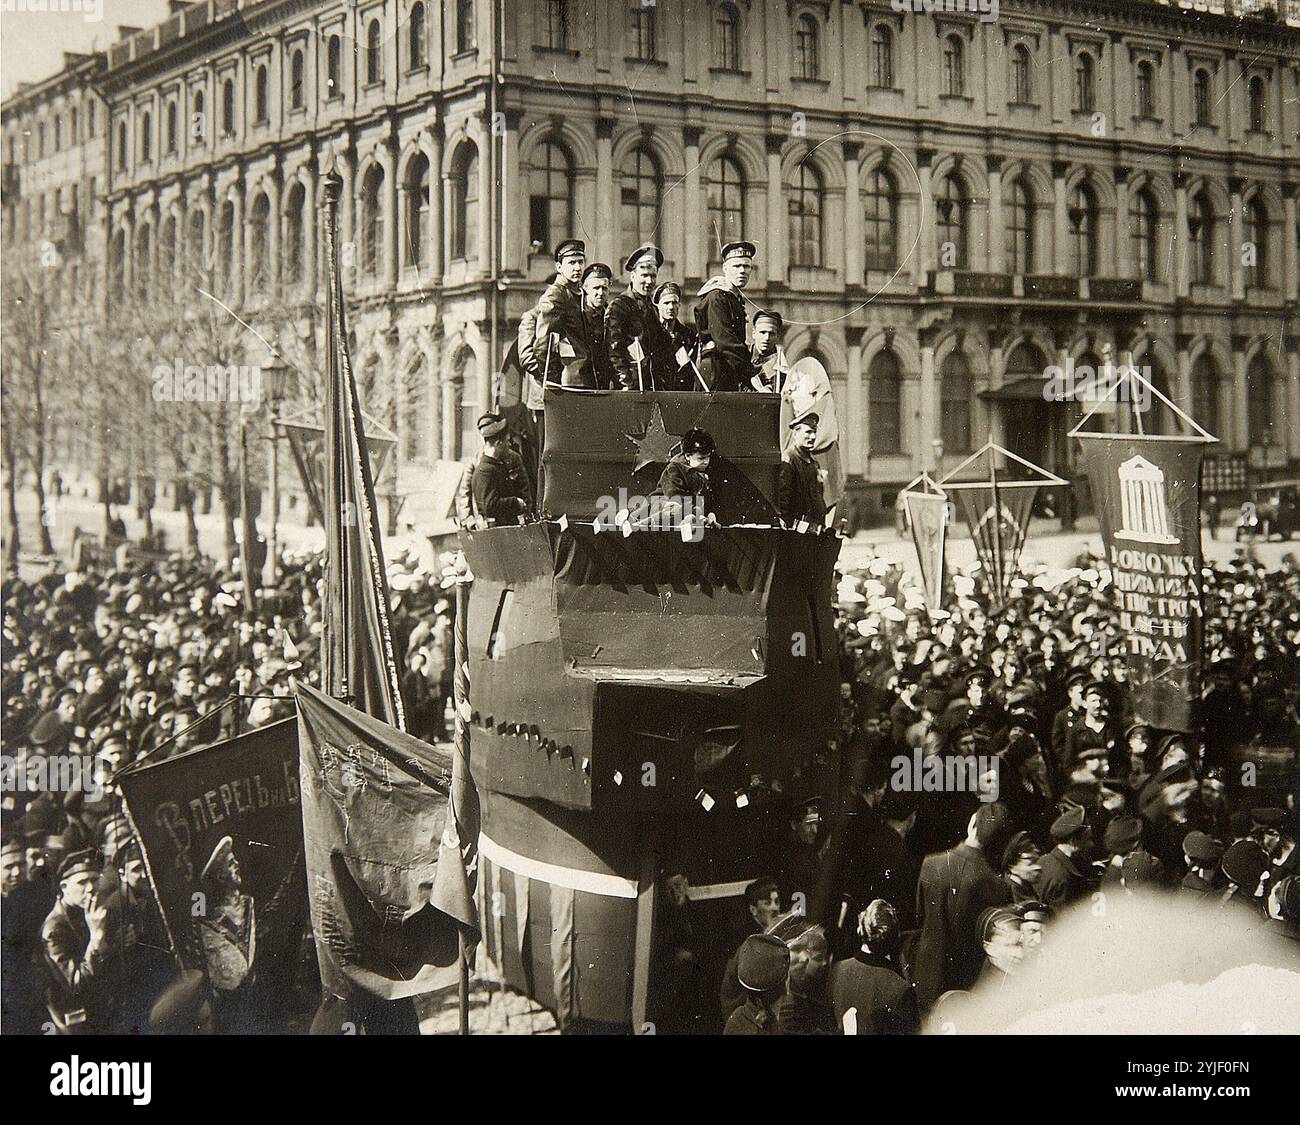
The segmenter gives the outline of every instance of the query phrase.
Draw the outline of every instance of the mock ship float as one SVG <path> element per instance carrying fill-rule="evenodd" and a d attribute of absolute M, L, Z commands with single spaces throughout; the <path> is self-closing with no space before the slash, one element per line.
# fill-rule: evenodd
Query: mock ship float
<path fill-rule="evenodd" d="M 468 620 L 472 760 L 482 805 L 479 884 L 486 950 L 507 983 L 553 1011 L 564 1029 L 655 1031 L 684 986 L 670 950 L 684 945 L 696 952 L 694 989 L 708 995 L 714 1012 L 722 962 L 736 945 L 746 883 L 771 870 L 771 844 L 789 830 L 791 801 L 816 793 L 835 794 L 838 764 L 829 748 L 838 710 L 838 665 L 831 598 L 839 535 L 778 527 L 774 500 L 781 453 L 781 397 L 772 393 L 578 392 L 546 390 L 540 522 L 463 532 L 462 545 L 474 577 Z M 708 430 L 719 446 L 709 471 L 718 523 L 687 539 L 677 529 L 625 531 L 610 520 L 614 505 L 652 492 L 675 441 L 693 426 Z"/>

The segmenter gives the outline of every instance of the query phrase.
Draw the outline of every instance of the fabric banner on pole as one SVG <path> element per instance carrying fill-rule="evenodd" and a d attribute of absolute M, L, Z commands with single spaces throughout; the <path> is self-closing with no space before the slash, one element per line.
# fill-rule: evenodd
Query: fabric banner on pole
<path fill-rule="evenodd" d="M 919 564 L 926 606 L 931 614 L 938 612 L 941 606 L 945 569 L 945 541 L 949 500 L 941 493 L 928 493 L 905 490 L 902 495 Z"/>
<path fill-rule="evenodd" d="M 342 191 L 341 177 L 331 172 L 324 180 L 325 240 L 327 267 L 326 380 L 324 454 L 325 483 L 323 489 L 326 542 L 325 624 L 327 639 L 323 683 L 327 693 L 352 702 L 365 713 L 404 730 L 405 722 L 397 663 L 390 628 L 390 613 L 382 540 L 370 463 L 365 451 L 362 414 L 350 358 L 336 243 L 337 208 Z"/>
<path fill-rule="evenodd" d="M 264 980 L 275 975 L 267 970 L 278 958 L 296 954 L 306 907 L 296 728 L 292 718 L 220 742 L 125 769 L 116 778 L 175 952 L 186 968 L 205 968 L 203 922 L 215 922 L 215 909 L 224 895 L 246 906 L 250 932 L 249 953 L 256 952 L 250 969 Z M 227 871 L 209 862 L 226 837 L 239 872 L 238 886 L 231 890 Z"/>
<path fill-rule="evenodd" d="M 431 900 L 439 884 L 440 844 L 452 828 L 447 824 L 453 772 L 451 755 L 300 683 L 297 690 L 303 828 L 312 926 L 316 937 L 322 986 L 330 994 L 345 998 L 360 990 L 385 1000 L 401 999 L 452 986 L 458 979 L 459 920 L 439 910 Z"/>
<path fill-rule="evenodd" d="M 1136 718 L 1158 728 L 1188 732 L 1195 730 L 1195 700 L 1200 699 L 1202 642 L 1201 562 L 1199 473 L 1204 438 L 1130 435 L 1095 436 L 1079 433 L 1083 462 L 1095 500 L 1118 606 Z"/>
<path fill-rule="evenodd" d="M 817 438 L 813 453 L 818 466 L 823 488 L 823 497 L 828 510 L 836 506 L 845 496 L 846 474 L 842 463 L 838 441 L 838 423 L 831 381 L 823 365 L 815 357 L 804 357 L 791 366 L 782 387 L 781 440 L 784 447 L 792 420 L 812 410 L 818 414 Z"/>
<path fill-rule="evenodd" d="M 1027 535 L 1033 503 L 1039 487 L 1035 484 L 1017 482 L 1016 487 L 999 487 L 995 485 L 964 486 L 955 492 L 959 500 L 987 581 L 990 595 L 996 603 L 1004 602 L 1017 568 L 1021 551 Z"/>

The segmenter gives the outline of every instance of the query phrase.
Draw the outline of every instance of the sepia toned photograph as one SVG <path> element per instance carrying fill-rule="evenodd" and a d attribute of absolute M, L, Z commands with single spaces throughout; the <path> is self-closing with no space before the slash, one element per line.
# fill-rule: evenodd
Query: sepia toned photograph
<path fill-rule="evenodd" d="M 1080 1056 L 1081 1101 L 1247 1099 L 1279 1076 L 1261 1053 L 1300 1023 L 1300 2 L 1255 0 L 2 0 L 1 370 L 3 1043 L 33 1053 L 33 1096 L 101 1096 L 139 1107 L 191 1095 L 196 1051 L 262 1075 L 245 1036 L 302 1038 L 303 1062 L 421 1061 L 398 1037 L 439 1037 L 464 1068 L 482 1064 L 476 1037 L 875 1037 L 868 1066 L 973 1082 L 1007 1048 L 1041 1066 L 1058 1045 Z"/>

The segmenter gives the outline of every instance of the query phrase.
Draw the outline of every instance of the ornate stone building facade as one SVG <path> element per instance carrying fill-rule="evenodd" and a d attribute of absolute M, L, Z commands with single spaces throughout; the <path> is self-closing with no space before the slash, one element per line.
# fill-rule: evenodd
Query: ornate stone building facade
<path fill-rule="evenodd" d="M 276 320 L 306 363 L 316 362 L 312 307 L 322 294 L 317 222 L 321 175 L 335 167 L 344 178 L 345 279 L 368 410 L 399 432 L 398 491 L 438 459 L 468 455 L 498 357 L 549 275 L 553 243 L 569 235 L 586 239 L 589 257 L 617 266 L 631 247 L 653 239 L 689 295 L 716 268 L 720 243 L 743 234 L 760 244 L 752 302 L 783 312 L 788 355 L 818 354 L 833 377 L 855 503 L 864 522 L 890 509 L 899 486 L 940 458 L 949 467 L 990 435 L 1053 469 L 1071 471 L 1067 404 L 1046 401 L 1041 387 L 1049 367 L 1131 359 L 1233 451 L 1275 471 L 1300 460 L 1297 185 L 1300 167 L 1300 13 L 1254 3 L 1247 18 L 1114 0 L 1003 0 L 996 21 L 963 11 L 900 12 L 887 0 L 641 0 L 585 5 L 558 0 L 373 0 L 211 0 L 174 9 L 174 15 L 5 103 L 5 223 L 12 239 L 48 231 L 53 173 L 31 150 L 32 131 L 79 85 L 104 108 L 79 173 L 78 203 L 102 300 L 151 284 L 205 277 L 243 318 Z"/>

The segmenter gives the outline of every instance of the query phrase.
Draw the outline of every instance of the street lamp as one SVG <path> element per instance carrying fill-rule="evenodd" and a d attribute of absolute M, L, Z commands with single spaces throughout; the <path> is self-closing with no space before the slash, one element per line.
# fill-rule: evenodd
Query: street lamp
<path fill-rule="evenodd" d="M 263 581 L 264 588 L 274 587 L 278 579 L 278 524 L 279 512 L 278 443 L 281 437 L 279 429 L 279 407 L 284 398 L 291 369 L 277 352 L 273 351 L 261 365 L 262 391 L 267 407 L 269 431 L 265 438 L 270 442 L 269 469 L 269 494 L 270 510 L 268 544 Z"/>

